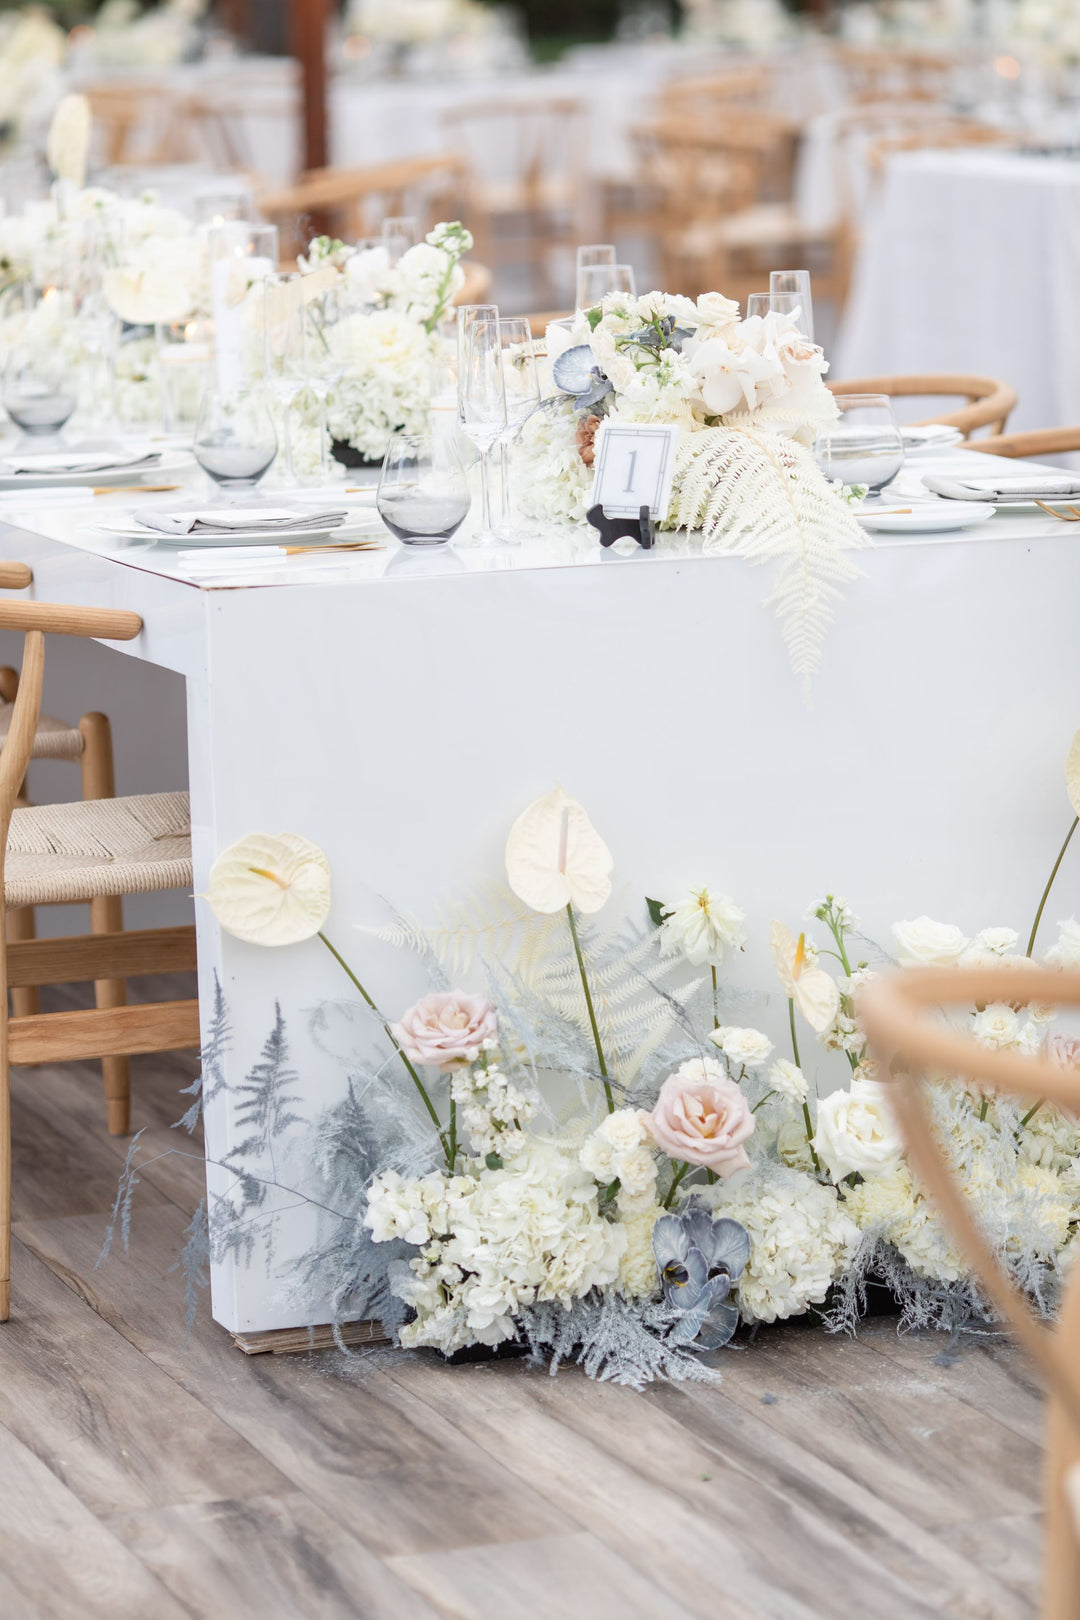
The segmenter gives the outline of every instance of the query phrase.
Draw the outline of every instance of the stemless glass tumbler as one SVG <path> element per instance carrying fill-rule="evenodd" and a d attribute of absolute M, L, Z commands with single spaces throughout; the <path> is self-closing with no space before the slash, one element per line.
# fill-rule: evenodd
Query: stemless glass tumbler
<path fill-rule="evenodd" d="M 241 490 L 254 488 L 270 467 L 277 453 L 278 441 L 265 389 L 260 383 L 229 390 L 214 387 L 204 395 L 196 427 L 193 448 L 196 461 L 223 490 Z"/>
<path fill-rule="evenodd" d="M 815 458 L 822 473 L 831 482 L 838 480 L 846 485 L 866 484 L 871 494 L 877 495 L 900 471 L 904 458 L 902 435 L 889 396 L 882 394 L 851 394 L 838 396 L 836 401 L 840 414 L 837 422 L 822 430 L 815 443 Z"/>
<path fill-rule="evenodd" d="M 390 440 L 384 459 L 376 499 L 381 518 L 396 538 L 407 545 L 430 546 L 447 542 L 457 531 L 469 511 L 470 497 L 464 470 L 453 436 L 444 433 L 432 435 L 397 434 Z"/>

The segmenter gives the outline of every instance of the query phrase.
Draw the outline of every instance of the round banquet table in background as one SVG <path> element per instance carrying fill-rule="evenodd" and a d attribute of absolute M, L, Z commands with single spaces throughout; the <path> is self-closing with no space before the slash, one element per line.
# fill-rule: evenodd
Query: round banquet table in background
<path fill-rule="evenodd" d="M 1041 514 L 1003 512 L 971 532 L 888 540 L 861 556 L 862 577 L 844 589 L 808 710 L 765 599 L 768 575 L 735 557 L 703 557 L 695 537 L 664 536 L 656 553 L 611 554 L 589 534 L 565 529 L 514 550 L 381 551 L 330 560 L 293 558 L 279 571 L 193 580 L 168 546 L 134 547 L 100 529 L 100 507 L 34 502 L 5 504 L 4 554 L 32 563 L 36 599 L 132 608 L 144 617 L 143 635 L 117 650 L 51 641 L 46 668 L 46 706 L 61 715 L 100 705 L 115 719 L 122 791 L 191 787 L 196 894 L 205 893 L 210 862 L 222 848 L 251 831 L 303 833 L 327 851 L 334 878 L 328 932 L 390 1014 L 398 1014 L 426 985 L 422 964 L 372 934 L 392 906 L 425 922 L 475 882 L 500 878 L 506 833 L 520 810 L 558 782 L 583 802 L 614 855 L 617 908 L 644 922 L 644 895 L 667 899 L 702 881 L 730 891 L 749 914 L 747 952 L 723 978 L 733 1021 L 761 1024 L 785 1051 L 786 1006 L 767 957 L 770 918 L 798 926 L 807 906 L 828 889 L 848 897 L 870 937 L 888 946 L 892 921 L 924 912 L 969 931 L 998 923 L 1025 929 L 1070 817 L 1063 759 L 1080 716 L 1080 646 L 1074 633 L 1080 553 L 1070 527 Z M 351 989 L 317 941 L 273 952 L 222 935 L 204 902 L 195 902 L 204 1029 L 221 979 L 233 1034 L 225 1065 L 230 1088 L 209 1106 L 206 1141 L 218 1159 L 244 1138 L 235 1088 L 259 1057 L 280 997 L 305 1119 L 343 1095 L 346 1070 L 310 1014 Z M 290 1299 L 258 1251 L 249 1265 L 227 1256 L 212 1266 L 213 1314 L 232 1331 L 250 1331 L 328 1320 L 326 1300 Z M 311 1243 L 313 1212 L 291 1207 L 279 1217 L 276 1264 Z M 1045 929 L 1075 908 L 1076 863 L 1067 865 Z M 954 450 L 935 466 L 992 473 L 994 461 Z M 312 1174 L 298 1146 L 285 1145 L 286 1179 Z M 818 1062 L 826 1091 L 848 1071 L 833 1053 Z M 17 662 L 18 638 L 1 636 L 0 660 Z M 369 1024 L 350 1038 L 382 1051 Z M 148 909 L 130 905 L 129 921 L 145 925 Z M 186 750 L 179 706 L 187 692 Z"/>
<path fill-rule="evenodd" d="M 1063 159 L 999 152 L 942 151 L 905 154 L 892 158 L 865 229 L 840 338 L 831 357 L 833 377 L 848 378 L 894 373 L 965 372 L 1004 378 L 1018 390 L 1019 404 L 1008 425 L 1018 429 L 1080 424 L 1080 163 Z"/>

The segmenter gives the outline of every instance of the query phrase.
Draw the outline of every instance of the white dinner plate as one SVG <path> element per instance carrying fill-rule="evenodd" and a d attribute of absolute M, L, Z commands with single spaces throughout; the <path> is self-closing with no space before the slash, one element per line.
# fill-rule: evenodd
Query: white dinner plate
<path fill-rule="evenodd" d="M 201 533 L 165 534 L 135 521 L 94 524 L 96 531 L 125 539 L 145 541 L 176 548 L 212 548 L 238 545 L 269 546 L 280 544 L 319 544 L 328 541 L 356 538 L 363 532 L 370 533 L 370 524 L 354 521 L 320 530 L 276 528 L 271 530 L 265 528 L 245 530 L 231 529 L 226 533 L 215 534 Z"/>
<path fill-rule="evenodd" d="M 905 534 L 943 532 L 969 528 L 986 521 L 994 515 L 995 507 L 981 502 L 963 502 L 943 499 L 939 502 L 922 502 L 914 504 L 910 512 L 884 512 L 876 515 L 871 508 L 856 511 L 857 518 L 864 527 L 875 532 Z"/>
<path fill-rule="evenodd" d="M 10 473 L 0 472 L 0 491 L 15 491 L 82 486 L 99 487 L 146 482 L 159 482 L 190 470 L 194 463 L 192 453 L 180 450 L 164 450 L 158 462 L 145 466 L 112 468 L 92 471 Z"/>

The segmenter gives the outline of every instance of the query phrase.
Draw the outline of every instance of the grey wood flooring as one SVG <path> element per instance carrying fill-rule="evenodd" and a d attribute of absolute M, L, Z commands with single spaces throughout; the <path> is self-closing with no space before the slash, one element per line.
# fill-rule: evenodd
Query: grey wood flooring
<path fill-rule="evenodd" d="M 201 1184 L 198 1163 L 172 1158 L 148 1170 L 138 1191 L 132 1251 L 95 1267 L 125 1145 L 105 1136 L 99 1079 L 92 1065 L 19 1071 L 15 1082 L 16 1208 L 13 1320 L 0 1328 L 0 1613 L 4 1620 L 340 1620 L 690 1620 L 794 1620 L 864 1612 L 879 1620 L 1020 1620 L 1035 1613 L 1039 1556 L 1040 1397 L 1027 1365 L 1006 1340 L 974 1344 L 945 1366 L 941 1338 L 898 1337 L 894 1321 L 874 1320 L 855 1342 L 796 1326 L 773 1328 L 723 1359 L 723 1387 L 657 1386 L 642 1396 L 564 1371 L 555 1381 L 519 1362 L 455 1368 L 386 1349 L 346 1362 L 336 1355 L 245 1358 L 204 1310 L 185 1340 L 182 1277 L 172 1268 Z M 186 1058 L 136 1060 L 134 1117 L 149 1150 L 177 1144 L 178 1089 L 194 1071 Z"/>

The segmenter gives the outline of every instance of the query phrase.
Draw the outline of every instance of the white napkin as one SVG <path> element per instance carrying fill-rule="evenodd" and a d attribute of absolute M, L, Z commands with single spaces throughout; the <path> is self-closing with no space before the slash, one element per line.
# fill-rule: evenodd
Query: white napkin
<path fill-rule="evenodd" d="M 4 458 L 0 464 L 6 474 L 32 473 L 36 474 L 98 472 L 142 469 L 157 465 L 161 459 L 160 452 L 144 453 L 126 456 L 122 453 L 103 451 L 36 453 Z"/>
<path fill-rule="evenodd" d="M 1056 474 L 1042 474 L 1031 471 L 1024 475 L 951 476 L 924 474 L 922 483 L 932 492 L 951 499 L 990 502 L 998 504 L 1028 503 L 1036 499 L 1068 498 L 1075 499 L 1080 495 L 1080 478 L 1067 472 Z"/>
<path fill-rule="evenodd" d="M 168 535 L 200 534 L 225 536 L 236 531 L 273 533 L 281 530 L 292 531 L 321 532 L 338 527 L 346 520 L 347 513 L 343 510 L 313 513 L 293 509 L 265 508 L 240 509 L 231 508 L 181 512 L 155 511 L 142 512 L 137 516 L 140 525 Z"/>

